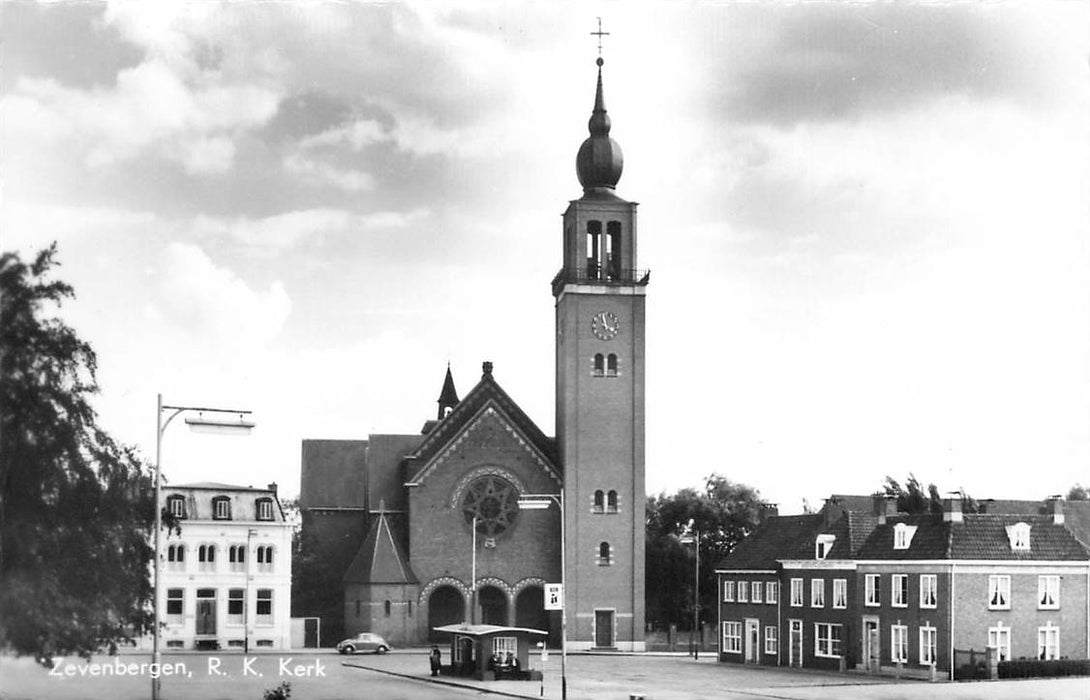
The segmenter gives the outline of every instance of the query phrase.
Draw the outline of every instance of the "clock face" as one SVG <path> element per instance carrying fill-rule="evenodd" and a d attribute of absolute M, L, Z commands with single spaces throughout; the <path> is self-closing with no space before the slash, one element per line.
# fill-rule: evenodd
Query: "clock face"
<path fill-rule="evenodd" d="M 610 340 L 618 335 L 619 331 L 619 321 L 616 315 L 609 311 L 602 311 L 595 314 L 591 321 L 591 328 L 594 335 L 601 340 Z"/>

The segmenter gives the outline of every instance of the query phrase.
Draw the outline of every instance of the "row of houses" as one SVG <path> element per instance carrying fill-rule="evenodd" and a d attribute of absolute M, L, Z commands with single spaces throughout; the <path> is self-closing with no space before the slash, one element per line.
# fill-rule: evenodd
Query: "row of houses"
<path fill-rule="evenodd" d="M 898 512 L 895 498 L 834 495 L 817 514 L 782 516 L 772 514 L 718 566 L 719 661 L 765 665 L 954 675 L 962 662 L 955 657 L 963 651 L 984 652 L 990 646 L 997 660 L 1083 658 L 1090 656 L 1090 547 L 1090 503 L 1072 503 L 1055 497 L 1045 502 L 997 501 L 983 503 L 978 512 L 964 513 L 961 498 L 946 499 L 942 514 L 909 514 Z"/>

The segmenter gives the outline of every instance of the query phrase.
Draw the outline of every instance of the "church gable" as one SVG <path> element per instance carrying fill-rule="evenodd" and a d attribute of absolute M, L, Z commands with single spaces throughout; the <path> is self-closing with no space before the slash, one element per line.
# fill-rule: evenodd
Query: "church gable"
<path fill-rule="evenodd" d="M 481 381 L 437 423 L 413 453 L 408 456 L 406 474 L 410 483 L 418 483 L 425 478 L 455 450 L 469 446 L 488 448 L 491 440 L 496 445 L 501 433 L 505 434 L 559 483 L 560 476 L 555 455 L 555 442 L 545 435 L 499 385 L 492 376 L 492 363 L 484 362 Z"/>
<path fill-rule="evenodd" d="M 474 467 L 461 480 L 471 479 L 483 469 L 488 469 L 485 463 L 508 464 L 514 462 L 529 462 L 537 466 L 558 486 L 561 482 L 561 475 L 553 462 L 495 401 L 489 400 L 456 431 L 452 431 L 450 439 L 425 462 L 419 466 L 411 481 L 418 484 L 422 483 L 438 470 L 443 470 L 448 463 L 468 461 Z M 514 484 L 522 491 L 522 484 Z"/>

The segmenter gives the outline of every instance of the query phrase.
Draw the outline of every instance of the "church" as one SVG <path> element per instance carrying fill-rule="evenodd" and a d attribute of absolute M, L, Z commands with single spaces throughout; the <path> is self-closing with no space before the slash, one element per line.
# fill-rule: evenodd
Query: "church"
<path fill-rule="evenodd" d="M 570 202 L 562 218 L 562 266 L 552 281 L 556 324 L 556 437 L 546 436 L 501 386 L 502 368 L 484 361 L 479 381 L 460 398 L 449 365 L 439 393 L 438 409 L 417 434 L 371 435 L 365 440 L 303 440 L 300 503 L 305 547 L 310 547 L 324 578 L 302 579 L 294 585 L 323 587 L 323 591 L 299 590 L 293 616 L 321 616 L 323 645 L 364 630 L 379 633 L 395 645 L 419 644 L 436 638 L 432 628 L 460 622 L 520 626 L 549 630 L 551 644 L 559 644 L 562 613 L 545 609 L 545 584 L 564 583 L 565 632 L 569 649 L 644 650 L 645 370 L 645 296 L 650 274 L 637 266 L 637 204 L 621 198 L 615 190 L 623 169 L 622 149 L 611 137 L 600 59 L 588 137 L 577 150 L 576 169 L 583 196 Z M 531 496 L 538 509 L 523 507 Z"/>

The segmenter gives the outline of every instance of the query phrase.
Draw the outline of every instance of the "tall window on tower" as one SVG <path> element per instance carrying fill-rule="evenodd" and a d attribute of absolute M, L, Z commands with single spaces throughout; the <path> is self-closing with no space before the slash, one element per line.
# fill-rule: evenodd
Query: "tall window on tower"
<path fill-rule="evenodd" d="M 621 258 L 621 248 L 620 244 L 621 234 L 621 223 L 617 221 L 610 221 L 607 225 L 607 232 L 605 258 L 606 278 L 610 280 L 619 280 L 621 277 L 621 270 L 620 266 Z"/>
<path fill-rule="evenodd" d="M 599 279 L 600 273 L 602 226 L 601 221 L 587 221 L 587 245 L 586 249 L 587 259 L 587 278 L 591 280 Z"/>

